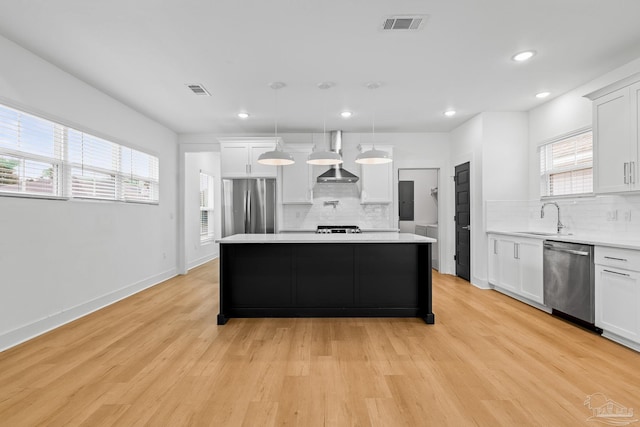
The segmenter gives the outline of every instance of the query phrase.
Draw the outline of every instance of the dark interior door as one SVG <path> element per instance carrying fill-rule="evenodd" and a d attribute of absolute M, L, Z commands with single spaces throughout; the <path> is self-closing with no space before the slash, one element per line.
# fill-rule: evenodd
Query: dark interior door
<path fill-rule="evenodd" d="M 470 172 L 470 164 L 468 162 L 455 167 L 455 231 L 456 254 L 455 258 L 456 262 L 456 275 L 466 280 L 470 281 Z"/>
<path fill-rule="evenodd" d="M 414 221 L 414 181 L 399 181 L 399 188 L 398 192 L 399 202 L 399 221 Z"/>

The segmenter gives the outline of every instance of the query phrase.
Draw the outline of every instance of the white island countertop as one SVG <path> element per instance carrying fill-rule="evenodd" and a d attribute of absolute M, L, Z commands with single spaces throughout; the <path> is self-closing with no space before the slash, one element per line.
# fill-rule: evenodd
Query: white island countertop
<path fill-rule="evenodd" d="M 349 234 L 341 233 L 327 234 L 305 233 L 265 234 L 237 234 L 220 239 L 215 242 L 224 244 L 237 243 L 436 243 L 436 239 L 409 233 L 370 232 Z"/>

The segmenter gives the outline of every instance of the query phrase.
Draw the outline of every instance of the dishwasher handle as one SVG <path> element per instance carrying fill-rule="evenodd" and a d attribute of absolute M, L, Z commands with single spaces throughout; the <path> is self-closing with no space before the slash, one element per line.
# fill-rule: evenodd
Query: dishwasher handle
<path fill-rule="evenodd" d="M 581 256 L 589 256 L 590 254 L 589 252 L 585 251 L 581 251 L 569 249 L 561 248 L 548 244 L 544 244 L 544 248 L 550 250 Z"/>

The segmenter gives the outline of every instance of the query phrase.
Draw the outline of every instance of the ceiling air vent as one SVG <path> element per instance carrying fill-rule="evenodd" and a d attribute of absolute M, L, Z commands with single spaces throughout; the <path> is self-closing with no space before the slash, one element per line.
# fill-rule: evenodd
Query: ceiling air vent
<path fill-rule="evenodd" d="M 420 30 L 422 27 L 428 16 L 426 15 L 421 15 L 419 16 L 395 16 L 386 18 L 383 24 L 383 30 Z"/>
<path fill-rule="evenodd" d="M 198 84 L 187 84 L 188 87 L 194 94 L 204 96 L 211 96 L 211 95 L 202 85 Z"/>

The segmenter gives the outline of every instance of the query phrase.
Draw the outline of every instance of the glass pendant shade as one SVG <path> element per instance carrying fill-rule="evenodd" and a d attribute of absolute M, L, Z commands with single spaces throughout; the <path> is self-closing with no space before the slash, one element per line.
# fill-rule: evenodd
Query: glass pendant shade
<path fill-rule="evenodd" d="M 335 165 L 344 163 L 341 157 L 337 152 L 325 151 L 313 151 L 308 157 L 307 163 L 314 165 Z"/>
<path fill-rule="evenodd" d="M 388 152 L 382 150 L 378 150 L 374 147 L 373 149 L 360 153 L 356 158 L 355 162 L 361 164 L 384 164 L 392 162 L 392 158 Z"/>
<path fill-rule="evenodd" d="M 262 153 L 258 158 L 257 162 L 264 165 L 283 166 L 290 165 L 296 163 L 292 155 L 292 154 L 281 151 L 277 150 Z"/>

